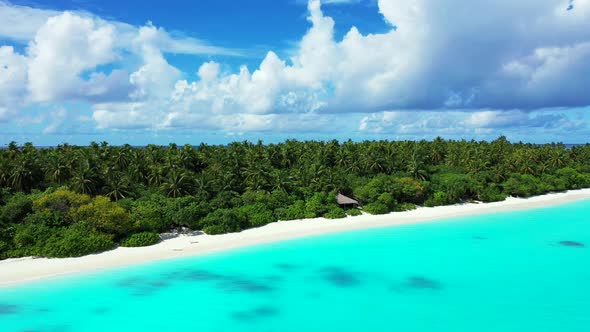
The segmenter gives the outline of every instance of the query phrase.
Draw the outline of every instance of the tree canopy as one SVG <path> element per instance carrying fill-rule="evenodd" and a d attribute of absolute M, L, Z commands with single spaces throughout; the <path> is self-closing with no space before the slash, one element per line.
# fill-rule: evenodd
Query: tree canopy
<path fill-rule="evenodd" d="M 201 145 L 132 147 L 93 143 L 88 146 L 59 145 L 53 148 L 37 148 L 29 143 L 23 145 L 11 144 L 0 152 L 0 207 L 0 258 L 32 255 L 53 257 L 74 256 L 109 249 L 118 244 L 143 245 L 156 243 L 154 234 L 181 227 L 213 233 L 237 232 L 247 228 L 261 226 L 274 221 L 317 217 L 338 218 L 358 214 L 358 210 L 345 211 L 336 204 L 335 197 L 338 192 L 359 200 L 367 213 L 380 214 L 411 209 L 417 206 L 438 206 L 473 200 L 484 201 L 500 201 L 509 196 L 527 197 L 549 192 L 590 187 L 590 145 L 568 148 L 562 144 L 539 145 L 508 142 L 503 136 L 492 142 L 455 141 L 438 138 L 432 141 L 311 141 L 303 142 L 291 140 L 278 144 L 237 142 L 224 146 Z"/>

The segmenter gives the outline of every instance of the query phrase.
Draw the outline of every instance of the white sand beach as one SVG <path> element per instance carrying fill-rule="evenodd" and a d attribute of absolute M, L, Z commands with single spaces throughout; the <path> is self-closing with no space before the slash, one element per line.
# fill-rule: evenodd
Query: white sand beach
<path fill-rule="evenodd" d="M 304 237 L 362 229 L 426 222 L 450 218 L 482 214 L 539 208 L 552 206 L 590 198 L 590 188 L 562 193 L 548 194 L 527 199 L 509 198 L 503 202 L 487 203 L 473 203 L 431 208 L 419 208 L 413 211 L 401 212 L 378 216 L 366 215 L 344 219 L 328 220 L 324 218 L 276 222 L 260 228 L 251 229 L 238 233 L 211 236 L 207 235 L 188 236 L 184 235 L 164 241 L 154 246 L 141 248 L 120 248 L 104 253 L 77 258 L 56 259 L 34 258 L 25 258 L 0 261 L 0 287 L 8 287 L 28 282 L 76 273 L 89 272 L 164 259 L 201 255 L 254 245 Z"/>

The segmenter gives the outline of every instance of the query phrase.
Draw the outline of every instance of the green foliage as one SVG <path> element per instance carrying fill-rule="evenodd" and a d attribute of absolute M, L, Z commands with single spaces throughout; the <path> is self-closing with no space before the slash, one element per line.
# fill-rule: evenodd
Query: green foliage
<path fill-rule="evenodd" d="M 246 205 L 240 208 L 241 213 L 242 213 L 246 216 L 251 227 L 259 227 L 276 221 L 273 211 L 269 209 L 262 203 L 254 203 L 256 204 Z"/>
<path fill-rule="evenodd" d="M 507 196 L 500 189 L 497 185 L 491 185 L 481 189 L 478 195 L 478 199 L 484 202 L 492 202 L 503 201 L 505 200 Z"/>
<path fill-rule="evenodd" d="M 205 202 L 194 202 L 187 206 L 178 209 L 172 218 L 174 223 L 180 226 L 187 227 L 191 229 L 199 229 L 202 219 L 208 214 L 210 210 L 210 206 Z"/>
<path fill-rule="evenodd" d="M 80 194 L 63 189 L 60 189 L 54 192 L 46 194 L 42 196 L 33 202 L 35 212 L 55 212 L 60 214 L 65 217 L 73 210 L 77 210 L 78 208 L 91 202 L 90 196 L 84 194 Z"/>
<path fill-rule="evenodd" d="M 337 207 L 332 209 L 324 215 L 325 218 L 330 219 L 337 219 L 346 218 L 346 213 L 344 209 Z"/>
<path fill-rule="evenodd" d="M 77 257 L 109 250 L 114 248 L 114 244 L 109 235 L 98 232 L 89 224 L 85 223 L 78 223 L 67 227 L 64 231 L 58 232 L 54 232 L 52 237 L 47 240 L 44 247 L 38 255 L 46 257 Z"/>
<path fill-rule="evenodd" d="M 364 211 L 370 214 L 377 215 L 387 214 L 391 212 L 388 206 L 380 202 L 375 202 L 365 205 L 363 208 Z"/>
<path fill-rule="evenodd" d="M 585 188 L 590 186 L 590 179 L 587 174 L 585 175 L 581 174 L 576 170 L 570 167 L 566 167 L 558 170 L 555 173 L 556 176 L 564 180 L 566 185 L 567 189 L 574 189 Z"/>
<path fill-rule="evenodd" d="M 61 145 L 51 149 L 36 149 L 32 144 L 12 145 L 0 151 L 0 258 L 28 255 L 55 255 L 78 254 L 82 251 L 67 239 L 77 239 L 97 252 L 137 232 L 159 233 L 181 226 L 213 233 L 233 232 L 275 221 L 319 217 L 341 217 L 344 213 L 335 203 L 335 193 L 339 192 L 359 200 L 367 212 L 378 214 L 412 209 L 416 206 L 438 206 L 473 200 L 498 201 L 509 195 L 525 197 L 549 192 L 590 187 L 590 145 L 567 148 L 561 144 L 534 145 L 508 142 L 504 136 L 492 142 L 448 141 L 438 138 L 431 142 L 388 141 L 340 142 L 334 140 L 302 142 L 291 140 L 278 144 L 265 145 L 246 142 L 215 146 L 203 144 L 198 147 L 169 145 L 134 148 L 127 145 L 118 147 L 94 143 L 87 147 Z M 90 239 L 79 232 L 87 228 Z M 358 214 L 359 210 L 349 210 L 348 214 Z"/>
<path fill-rule="evenodd" d="M 69 225 L 65 221 L 62 215 L 57 212 L 51 211 L 42 211 L 44 212 L 39 212 L 27 215 L 27 216 L 24 220 L 25 223 L 36 224 L 41 224 L 46 225 L 50 227 L 63 227 Z"/>
<path fill-rule="evenodd" d="M 417 207 L 415 204 L 409 203 L 403 203 L 396 206 L 395 211 L 401 212 L 404 211 L 409 211 L 417 209 Z"/>
<path fill-rule="evenodd" d="M 292 204 L 284 208 L 280 208 L 275 211 L 276 216 L 280 220 L 296 220 L 305 218 L 306 205 L 303 200 L 297 200 Z"/>
<path fill-rule="evenodd" d="M 221 225 L 209 225 L 211 226 L 206 226 L 203 228 L 203 232 L 209 235 L 215 235 L 224 234 L 229 232 L 225 226 Z"/>
<path fill-rule="evenodd" d="M 6 205 L 0 207 L 0 223 L 14 224 L 21 223 L 28 213 L 32 212 L 32 201 L 28 196 L 23 193 L 16 193 L 7 200 Z"/>
<path fill-rule="evenodd" d="M 52 228 L 44 224 L 27 223 L 17 227 L 14 238 L 14 249 L 8 254 L 11 256 L 29 256 L 52 257 L 77 257 L 108 250 L 113 248 L 114 244 L 109 236 L 98 232 L 90 225 L 86 223 L 78 223 L 67 227 L 57 228 Z"/>
<path fill-rule="evenodd" d="M 440 202 L 443 204 L 435 204 L 438 205 L 442 205 L 461 202 L 461 201 L 475 198 L 478 190 L 478 185 L 471 175 L 467 174 L 448 173 L 437 175 L 432 177 L 431 184 L 436 191 L 443 192 L 446 194 L 446 202 L 438 201 L 435 196 L 435 202 Z"/>
<path fill-rule="evenodd" d="M 350 216 L 358 216 L 362 215 L 362 212 L 358 209 L 350 209 L 346 211 L 346 214 Z"/>
<path fill-rule="evenodd" d="M 163 232 L 171 228 L 171 219 L 166 218 L 163 205 L 153 201 L 137 201 L 132 208 L 131 213 L 131 218 L 134 228 L 149 232 Z"/>
<path fill-rule="evenodd" d="M 118 238 L 121 238 L 133 231 L 134 225 L 128 212 L 116 203 L 103 196 L 97 196 L 88 204 L 82 206 L 77 210 L 75 215 L 77 220 L 85 221 L 87 222 L 101 232 L 114 235 Z"/>
<path fill-rule="evenodd" d="M 531 175 L 525 174 L 512 174 L 508 180 L 502 184 L 505 193 L 512 196 L 519 197 L 529 197 L 536 194 L 543 192 L 542 182 L 538 179 Z"/>
<path fill-rule="evenodd" d="M 133 234 L 125 239 L 121 241 L 121 246 L 126 247 L 142 247 L 154 245 L 160 242 L 160 236 L 158 233 L 148 232 L 139 233 Z"/>
<path fill-rule="evenodd" d="M 209 214 L 202 221 L 203 231 L 208 234 L 219 234 L 219 232 L 225 233 L 238 232 L 249 227 L 248 216 L 239 209 L 222 209 L 216 210 Z"/>
<path fill-rule="evenodd" d="M 387 208 L 388 212 L 394 211 L 397 205 L 397 202 L 391 193 L 385 192 L 387 193 L 383 193 L 378 197 L 377 202 L 383 205 Z"/>
<path fill-rule="evenodd" d="M 394 178 L 391 185 L 391 192 L 394 198 L 398 201 L 402 203 L 417 203 L 422 202 L 425 194 L 425 187 L 418 181 L 412 178 Z"/>
<path fill-rule="evenodd" d="M 429 199 L 425 202 L 425 206 L 432 207 L 437 206 L 441 206 L 449 204 L 449 200 L 447 195 L 445 192 L 439 191 L 434 193 L 433 197 Z"/>
<path fill-rule="evenodd" d="M 312 197 L 307 200 L 305 204 L 305 211 L 304 218 L 314 218 L 323 216 L 330 211 L 338 207 L 336 203 L 336 199 L 334 194 L 320 193 L 315 193 Z"/>
<path fill-rule="evenodd" d="M 13 242 L 12 240 L 14 236 L 14 226 L 6 224 L 0 224 L 0 259 L 7 258 L 7 253 L 13 249 Z"/>

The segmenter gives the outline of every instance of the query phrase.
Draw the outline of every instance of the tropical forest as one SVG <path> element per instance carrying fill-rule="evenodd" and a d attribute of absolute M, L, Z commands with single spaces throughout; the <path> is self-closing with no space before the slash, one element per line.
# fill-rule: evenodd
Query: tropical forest
<path fill-rule="evenodd" d="M 174 230 L 201 231 L 209 235 L 236 232 L 278 221 L 320 217 L 336 219 L 363 214 L 386 214 L 426 207 L 472 202 L 502 201 L 508 197 L 526 197 L 547 193 L 590 187 L 590 145 L 567 147 L 562 144 L 536 145 L 510 142 L 503 136 L 491 142 L 437 140 L 429 141 L 287 141 L 277 144 L 238 142 L 225 145 L 176 146 L 112 146 L 105 142 L 83 146 L 61 145 L 49 148 L 38 148 L 29 143 L 22 145 L 11 143 L 0 152 L 0 259 L 29 256 L 48 257 L 72 257 L 101 252 L 121 246 L 147 246 L 160 242 L 160 234 Z M 340 193 L 360 202 L 360 208 L 345 209 L 337 204 L 336 197 Z"/>

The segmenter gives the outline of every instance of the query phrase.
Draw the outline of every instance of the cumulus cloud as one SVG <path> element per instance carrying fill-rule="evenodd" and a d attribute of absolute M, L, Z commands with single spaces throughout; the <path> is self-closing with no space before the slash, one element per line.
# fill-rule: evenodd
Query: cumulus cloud
<path fill-rule="evenodd" d="M 467 137 L 487 136 L 487 138 L 493 138 L 499 134 L 516 133 L 530 138 L 537 134 L 549 135 L 566 132 L 573 133 L 588 129 L 587 123 L 570 118 L 562 112 L 551 110 L 542 110 L 530 112 L 520 110 L 498 111 L 484 110 L 486 111 L 448 111 L 442 112 L 424 111 L 419 112 L 411 111 L 388 111 L 369 114 L 360 119 L 359 131 L 371 134 L 382 134 L 386 133 L 405 136 L 414 135 L 432 137 L 438 136 Z"/>
<path fill-rule="evenodd" d="M 58 105 L 67 102 L 82 102 L 94 105 L 95 109 L 102 110 L 102 106 L 108 104 L 130 105 L 156 103 L 152 108 L 159 108 L 164 100 L 169 98 L 176 82 L 183 74 L 167 62 L 163 53 L 240 55 L 238 51 L 213 46 L 196 39 L 167 31 L 150 23 L 142 27 L 136 27 L 122 22 L 108 21 L 84 12 L 61 12 L 15 5 L 0 0 L 0 37 L 28 44 L 24 52 L 19 54 L 13 46 L 0 46 L 0 119 L 5 120 L 27 105 L 54 103 Z M 140 68 L 118 68 L 139 62 Z"/>
<path fill-rule="evenodd" d="M 378 0 L 379 11 L 391 27 L 389 32 L 378 34 L 363 34 L 354 26 L 340 41 L 334 38 L 334 21 L 322 13 L 319 0 L 310 0 L 308 4 L 310 28 L 300 42 L 294 56 L 284 61 L 271 51 L 252 74 L 245 66 L 239 73 L 211 76 L 196 82 L 181 81 L 176 85 L 175 104 L 188 112 L 268 114 L 323 112 L 374 112 L 386 109 L 425 110 L 439 109 L 462 110 L 498 109 L 503 110 L 521 109 L 528 110 L 552 107 L 576 107 L 590 105 L 590 94 L 583 92 L 590 83 L 590 13 L 590 1 L 577 1 L 575 10 L 566 11 L 567 1 L 559 4 L 552 0 L 500 1 L 485 3 L 462 0 L 441 1 L 427 0 Z"/>
<path fill-rule="evenodd" d="M 0 46 L 0 120 L 5 120 L 11 115 L 16 113 L 16 109 L 20 106 L 24 99 L 26 94 L 26 70 L 27 66 L 25 57 L 19 54 L 14 52 L 14 48 L 10 46 Z"/>
<path fill-rule="evenodd" d="M 13 5 L 5 1 L 0 0 L 0 23 L 0 37 L 23 42 L 27 42 L 33 38 L 39 28 L 44 25 L 48 18 L 54 16 L 61 14 L 61 13 L 57 11 L 40 9 L 22 6 Z"/>
<path fill-rule="evenodd" d="M 28 66 L 28 86 L 32 101 L 41 102 L 66 99 L 70 97 L 77 97 L 93 92 L 85 88 L 79 75 L 85 71 L 91 70 L 101 65 L 113 62 L 117 56 L 114 49 L 114 27 L 101 21 L 85 18 L 67 12 L 61 15 L 49 18 L 46 22 L 38 31 L 28 50 L 29 61 Z M 108 79 L 98 79 L 97 81 L 108 81 Z"/>
<path fill-rule="evenodd" d="M 27 99 L 36 102 L 84 101 L 91 104 L 93 119 L 99 128 L 205 128 L 235 132 L 300 129 L 323 131 L 342 114 L 362 113 L 359 131 L 376 133 L 397 132 L 410 133 L 433 129 L 450 132 L 499 129 L 518 123 L 521 127 L 551 128 L 569 126 L 566 116 L 533 114 L 538 109 L 584 107 L 590 105 L 590 95 L 585 91 L 590 83 L 590 0 L 499 0 L 491 2 L 475 2 L 468 0 L 377 0 L 377 8 L 390 29 L 382 33 L 364 33 L 353 27 L 339 39 L 335 36 L 335 21 L 323 13 L 321 4 L 347 2 L 338 0 L 308 0 L 308 28 L 290 58 L 282 58 L 271 50 L 255 69 L 242 66 L 238 72 L 227 72 L 222 64 L 210 61 L 201 65 L 193 82 L 183 78 L 184 74 L 167 61 L 166 53 L 199 54 L 203 53 L 237 55 L 238 51 L 214 47 L 193 38 L 178 35 L 150 24 L 140 27 L 105 20 L 82 13 L 53 13 L 43 20 L 45 13 L 0 3 L 0 19 L 6 10 L 20 9 L 37 26 L 25 55 L 18 54 L 11 48 L 0 48 L 1 61 L 10 64 L 11 76 L 0 77 L 0 94 L 12 96 L 0 102 L 0 117 L 28 91 Z M 10 34 L 17 40 L 31 34 L 32 27 L 17 31 L 0 27 L 0 36 Z M 138 63 L 135 68 L 98 70 L 117 62 Z M 124 61 L 129 55 L 136 61 Z M 437 111 L 446 110 L 443 118 Z"/>

